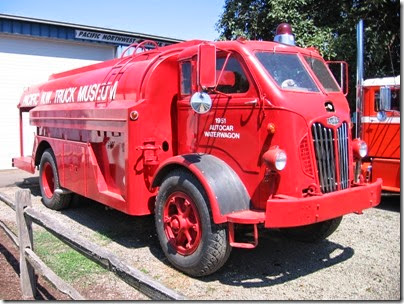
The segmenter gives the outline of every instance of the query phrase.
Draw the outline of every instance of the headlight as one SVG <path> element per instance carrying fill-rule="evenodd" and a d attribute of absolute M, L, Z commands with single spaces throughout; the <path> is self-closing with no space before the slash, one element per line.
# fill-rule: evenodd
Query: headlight
<path fill-rule="evenodd" d="M 278 146 L 273 146 L 275 147 L 271 147 L 263 156 L 263 159 L 268 167 L 272 170 L 281 171 L 285 168 L 287 160 L 287 156 L 285 152 L 277 147 Z"/>
<path fill-rule="evenodd" d="M 283 170 L 285 168 L 287 160 L 287 157 L 285 152 L 281 150 L 280 149 L 276 155 L 275 164 L 276 169 L 279 171 Z"/>
<path fill-rule="evenodd" d="M 353 142 L 353 151 L 355 160 L 359 160 L 363 158 L 367 155 L 368 151 L 368 149 L 367 144 L 363 141 L 359 139 L 354 139 Z"/>

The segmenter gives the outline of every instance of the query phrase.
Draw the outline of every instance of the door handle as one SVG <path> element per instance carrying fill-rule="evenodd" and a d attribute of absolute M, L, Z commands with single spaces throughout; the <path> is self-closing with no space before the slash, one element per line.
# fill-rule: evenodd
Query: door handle
<path fill-rule="evenodd" d="M 255 100 L 245 102 L 244 104 L 248 105 L 249 104 L 257 104 L 258 100 L 257 99 L 253 99 Z"/>

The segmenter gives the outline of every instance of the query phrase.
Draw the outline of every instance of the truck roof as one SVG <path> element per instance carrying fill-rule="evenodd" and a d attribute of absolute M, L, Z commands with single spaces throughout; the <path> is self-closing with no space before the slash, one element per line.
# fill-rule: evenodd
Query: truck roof
<path fill-rule="evenodd" d="M 363 82 L 363 86 L 365 87 L 376 86 L 400 86 L 400 75 L 399 75 L 395 77 L 389 77 L 377 78 L 367 79 Z"/>
<path fill-rule="evenodd" d="M 270 41 L 258 41 L 237 39 L 239 40 L 223 41 L 216 41 L 212 42 L 200 40 L 193 40 L 182 42 L 159 48 L 156 50 L 152 50 L 145 52 L 150 54 L 153 52 L 156 54 L 174 49 L 185 49 L 189 47 L 195 46 L 203 42 L 215 44 L 218 48 L 229 49 L 240 49 L 244 48 L 251 51 L 260 50 L 292 52 L 299 52 L 308 55 L 315 53 L 319 56 L 319 52 L 313 48 L 301 48 L 296 46 L 292 46 Z M 84 72 L 111 66 L 117 64 L 125 58 L 130 58 L 130 56 L 126 56 L 122 58 L 116 58 L 102 62 L 66 71 L 54 74 L 49 77 L 49 80 L 52 80 Z"/>

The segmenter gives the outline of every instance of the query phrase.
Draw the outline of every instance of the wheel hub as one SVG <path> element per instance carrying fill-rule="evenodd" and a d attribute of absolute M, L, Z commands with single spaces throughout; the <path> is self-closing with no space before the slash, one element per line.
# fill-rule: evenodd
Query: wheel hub
<path fill-rule="evenodd" d="M 42 182 L 42 185 L 45 195 L 49 198 L 53 197 L 55 185 L 53 170 L 51 165 L 49 162 L 45 162 L 43 166 L 42 174 L 41 178 Z"/>
<path fill-rule="evenodd" d="M 196 251 L 200 242 L 202 232 L 199 214 L 196 205 L 189 196 L 181 192 L 176 192 L 171 194 L 166 201 L 164 209 L 164 228 L 166 236 L 169 242 L 176 250 L 180 254 L 185 255 L 189 255 Z"/>
<path fill-rule="evenodd" d="M 178 232 L 180 229 L 180 222 L 178 218 L 174 217 L 173 218 L 171 221 L 170 225 L 173 230 L 174 231 Z"/>

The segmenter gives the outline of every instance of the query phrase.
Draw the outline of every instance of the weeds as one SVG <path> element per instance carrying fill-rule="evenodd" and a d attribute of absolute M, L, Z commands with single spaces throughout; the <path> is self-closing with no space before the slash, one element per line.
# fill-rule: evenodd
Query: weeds
<path fill-rule="evenodd" d="M 34 250 L 41 259 L 59 276 L 64 280 L 70 282 L 70 283 L 79 279 L 88 278 L 92 275 L 106 272 L 107 271 L 94 262 L 90 260 L 65 244 L 47 231 L 36 231 L 34 234 Z"/>

